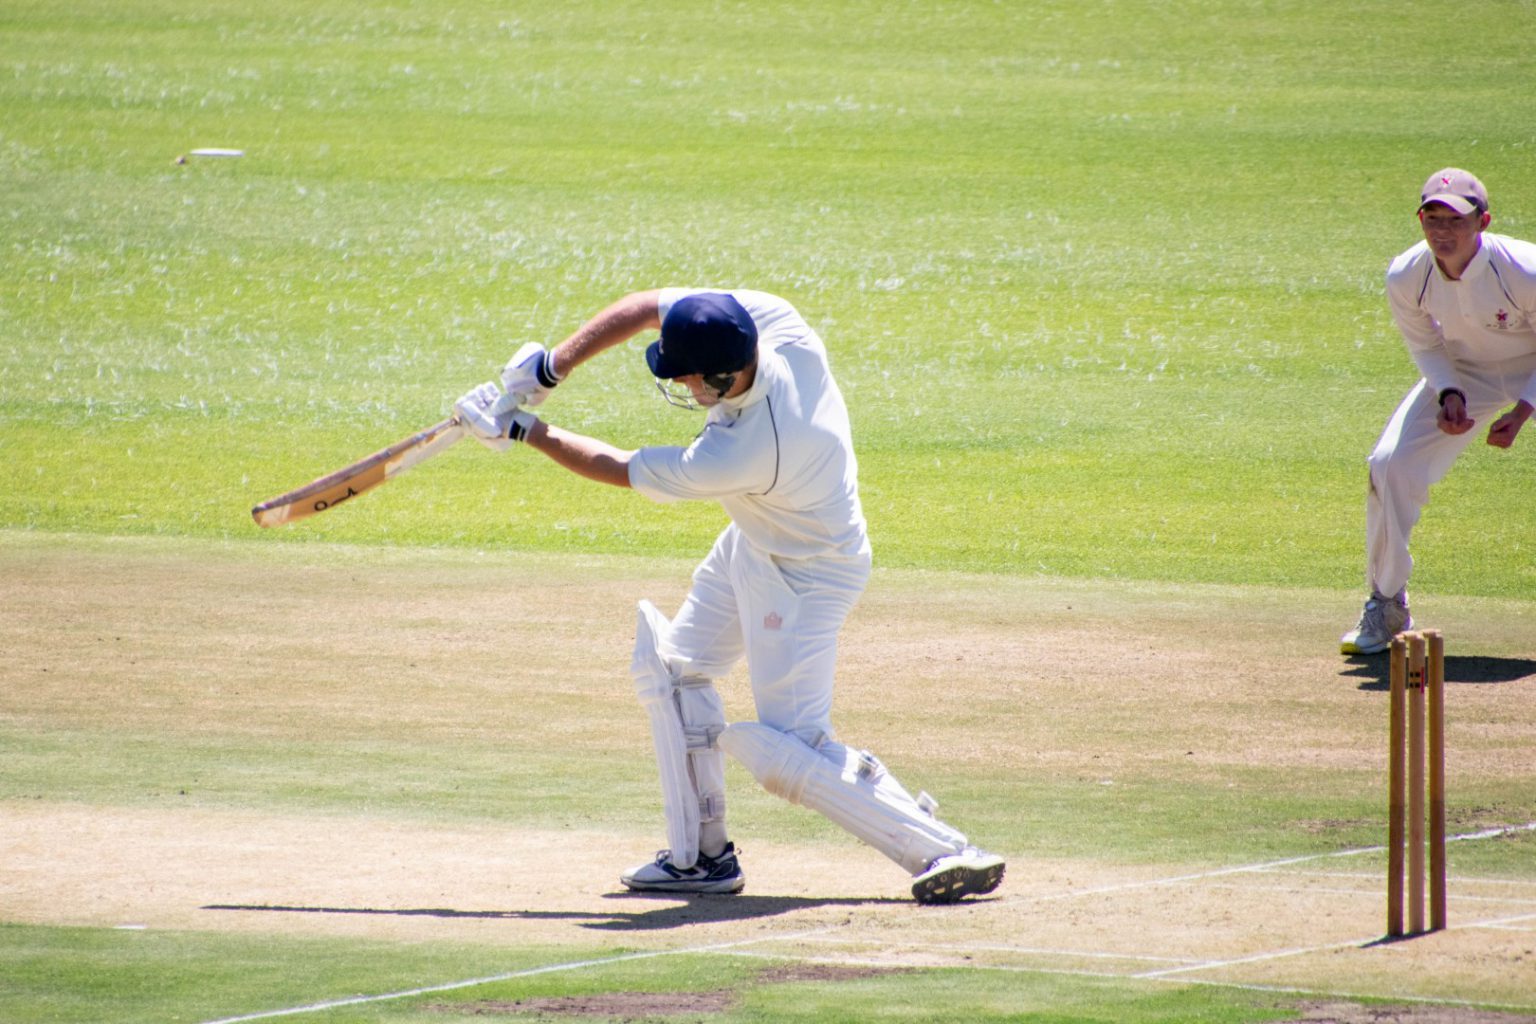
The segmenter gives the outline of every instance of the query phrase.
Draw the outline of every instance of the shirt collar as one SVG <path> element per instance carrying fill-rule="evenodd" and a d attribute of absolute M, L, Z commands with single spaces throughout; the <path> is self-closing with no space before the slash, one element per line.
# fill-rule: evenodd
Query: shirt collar
<path fill-rule="evenodd" d="M 1489 246 L 1485 236 L 1480 236 L 1478 249 L 1460 276 L 1461 281 L 1479 276 L 1489 264 Z"/>

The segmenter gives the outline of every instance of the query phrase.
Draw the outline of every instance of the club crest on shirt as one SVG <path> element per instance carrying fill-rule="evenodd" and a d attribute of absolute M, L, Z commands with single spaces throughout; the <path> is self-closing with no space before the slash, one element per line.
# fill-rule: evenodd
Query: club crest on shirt
<path fill-rule="evenodd" d="M 1495 316 L 1495 322 L 1489 326 L 1497 330 L 1507 330 L 1512 326 L 1510 322 L 1510 313 L 1505 309 L 1499 308 Z"/>
<path fill-rule="evenodd" d="M 783 624 L 783 619 L 777 612 L 771 612 L 763 618 L 763 626 L 766 630 L 777 631 L 781 629 Z"/>

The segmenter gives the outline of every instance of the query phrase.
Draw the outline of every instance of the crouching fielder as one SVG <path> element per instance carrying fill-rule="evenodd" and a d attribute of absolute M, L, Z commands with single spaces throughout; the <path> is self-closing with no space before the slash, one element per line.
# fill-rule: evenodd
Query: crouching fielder
<path fill-rule="evenodd" d="M 831 712 L 838 632 L 868 582 L 871 555 L 861 508 L 847 409 L 829 369 L 823 342 L 788 302 L 763 292 L 668 289 L 634 293 L 607 307 L 552 350 L 526 344 L 503 370 L 501 387 L 488 382 L 461 398 L 456 408 L 474 433 L 493 449 L 524 443 L 581 476 L 638 491 L 658 502 L 697 499 L 718 500 L 731 519 L 696 572 L 682 608 L 670 619 L 648 602 L 640 602 L 631 675 L 649 720 L 658 759 L 669 847 L 621 877 L 630 890 L 725 894 L 742 890 L 745 880 L 726 826 L 723 751 L 732 754 L 769 791 L 822 814 L 887 856 L 913 876 L 912 893 L 920 902 L 949 902 L 996 889 L 1004 874 L 1004 861 L 969 844 L 965 836 L 939 820 L 927 794 L 911 795 L 874 756 L 835 741 Z M 544 423 L 531 412 L 577 365 L 643 331 L 660 330 L 645 356 L 659 388 L 672 404 L 708 410 L 703 429 L 687 447 L 657 446 L 630 451 Z M 728 724 L 715 681 L 746 659 L 758 721 Z"/>

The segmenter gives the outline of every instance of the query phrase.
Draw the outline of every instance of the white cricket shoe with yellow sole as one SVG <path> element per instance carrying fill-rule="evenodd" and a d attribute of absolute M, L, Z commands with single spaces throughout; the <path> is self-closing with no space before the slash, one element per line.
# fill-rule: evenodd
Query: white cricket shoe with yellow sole
<path fill-rule="evenodd" d="M 1341 653 L 1361 655 L 1375 654 L 1387 649 L 1397 634 L 1412 628 L 1413 622 L 1407 604 L 1407 594 L 1405 590 L 1394 597 L 1387 597 L 1374 592 L 1366 602 L 1356 627 L 1341 637 Z"/>
<path fill-rule="evenodd" d="M 968 895 L 978 895 L 991 892 L 999 886 L 1005 873 L 1005 863 L 1002 858 L 973 847 L 967 847 L 958 853 L 936 858 L 926 870 L 914 876 L 911 891 L 918 902 L 928 904 L 953 903 Z"/>

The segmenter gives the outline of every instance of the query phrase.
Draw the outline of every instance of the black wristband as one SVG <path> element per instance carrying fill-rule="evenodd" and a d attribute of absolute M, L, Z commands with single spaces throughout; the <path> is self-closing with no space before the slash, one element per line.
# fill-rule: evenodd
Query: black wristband
<path fill-rule="evenodd" d="M 544 352 L 541 357 L 536 368 L 536 377 L 540 385 L 546 388 L 553 388 L 563 379 L 555 375 L 552 366 L 552 355 L 548 352 Z"/>
<path fill-rule="evenodd" d="M 1461 398 L 1464 407 L 1466 403 L 1466 396 L 1464 392 L 1458 388 L 1451 387 L 1441 390 L 1438 397 L 1439 406 L 1443 407 L 1447 396 L 1451 394 L 1456 394 Z"/>

